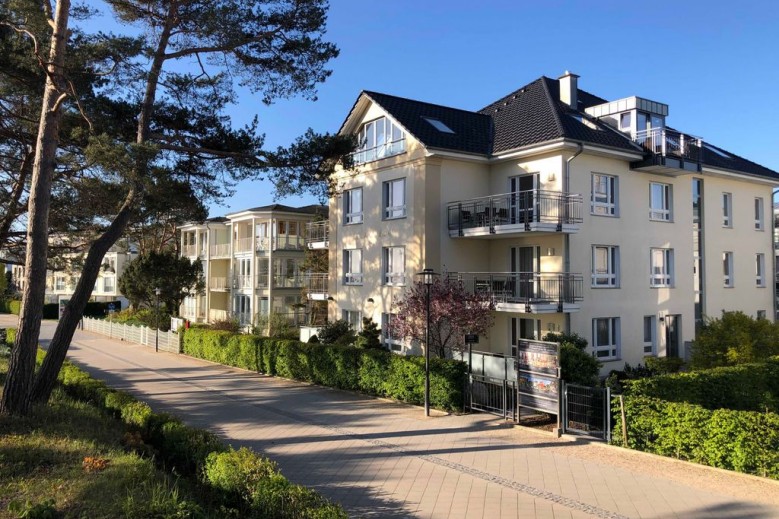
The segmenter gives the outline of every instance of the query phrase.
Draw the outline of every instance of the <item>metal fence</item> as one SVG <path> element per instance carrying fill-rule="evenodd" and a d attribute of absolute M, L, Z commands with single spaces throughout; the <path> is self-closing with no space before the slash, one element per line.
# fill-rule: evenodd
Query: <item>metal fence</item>
<path fill-rule="evenodd" d="M 126 341 L 147 346 L 154 347 L 156 338 L 158 341 L 159 350 L 176 353 L 180 353 L 180 348 L 179 335 L 171 331 L 166 332 L 162 331 L 158 332 L 152 328 L 141 326 L 131 325 L 113 322 L 109 320 L 99 319 L 95 319 L 86 317 L 83 319 L 84 325 L 84 330 L 93 332 Z"/>
<path fill-rule="evenodd" d="M 563 393 L 563 415 L 562 424 L 564 432 L 581 434 L 610 441 L 611 421 L 610 403 L 611 397 L 609 388 L 597 388 L 565 383 Z"/>
<path fill-rule="evenodd" d="M 517 411 L 516 398 L 517 392 L 516 381 L 471 374 L 469 378 L 469 393 L 468 397 L 469 409 L 494 414 L 517 421 Z"/>

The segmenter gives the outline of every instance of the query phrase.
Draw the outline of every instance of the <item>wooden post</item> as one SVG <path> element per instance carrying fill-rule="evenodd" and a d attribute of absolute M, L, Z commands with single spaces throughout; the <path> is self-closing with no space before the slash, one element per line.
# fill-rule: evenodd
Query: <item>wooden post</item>
<path fill-rule="evenodd" d="M 626 416 L 624 404 L 624 399 L 623 395 L 619 395 L 620 407 L 622 427 L 622 432 L 623 446 L 628 447 L 627 429 L 626 420 Z"/>

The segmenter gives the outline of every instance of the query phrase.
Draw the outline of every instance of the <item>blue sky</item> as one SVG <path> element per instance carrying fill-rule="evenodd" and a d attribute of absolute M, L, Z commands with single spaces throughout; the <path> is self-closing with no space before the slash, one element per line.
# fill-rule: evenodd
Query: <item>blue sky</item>
<path fill-rule="evenodd" d="M 636 95 L 670 105 L 668 124 L 770 168 L 779 171 L 779 2 L 755 1 L 729 2 L 669 1 L 635 2 L 613 1 L 535 1 L 394 0 L 390 2 L 370 0 L 331 0 L 327 36 L 341 48 L 341 55 L 330 64 L 334 74 L 320 87 L 318 102 L 294 99 L 267 106 L 245 94 L 229 112 L 238 125 L 258 113 L 268 146 L 285 145 L 310 127 L 318 131 L 337 131 L 362 89 L 377 91 L 465 109 L 477 109 L 543 75 L 556 78 L 567 69 L 580 75 L 579 87 L 609 100 Z M 261 182 L 246 182 L 225 204 L 211 207 L 211 216 L 274 202 L 271 185 Z M 313 203 L 313 198 L 280 200 L 287 204 Z"/>

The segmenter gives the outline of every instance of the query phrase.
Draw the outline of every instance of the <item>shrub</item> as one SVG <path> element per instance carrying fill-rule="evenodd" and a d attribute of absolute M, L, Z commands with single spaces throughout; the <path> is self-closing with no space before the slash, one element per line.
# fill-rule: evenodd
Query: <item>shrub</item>
<path fill-rule="evenodd" d="M 260 481 L 278 474 L 278 468 L 276 464 L 246 448 L 241 448 L 237 451 L 233 450 L 225 452 L 213 452 L 209 454 L 206 460 L 204 472 L 206 481 L 213 487 L 234 495 L 249 503 L 252 501 L 254 490 Z"/>
<path fill-rule="evenodd" d="M 321 327 L 318 335 L 321 343 L 326 344 L 343 344 L 347 345 L 354 342 L 355 336 L 354 330 L 349 322 L 341 319 L 328 323 Z"/>
<path fill-rule="evenodd" d="M 42 314 L 42 319 L 59 319 L 59 303 L 48 303 L 43 305 Z"/>
<path fill-rule="evenodd" d="M 588 344 L 587 340 L 576 333 L 568 333 L 564 332 L 556 333 L 552 332 L 545 335 L 542 340 L 552 342 L 556 342 L 562 344 L 570 344 L 580 350 L 585 350 Z"/>
<path fill-rule="evenodd" d="M 560 357 L 561 375 L 563 380 L 570 383 L 588 386 L 597 386 L 599 379 L 599 375 L 601 364 L 595 357 L 569 342 L 563 342 L 560 348 Z"/>
<path fill-rule="evenodd" d="M 20 315 L 21 305 L 21 301 L 19 300 L 13 300 L 8 302 L 8 309 L 9 313 L 16 315 Z"/>
<path fill-rule="evenodd" d="M 704 369 L 713 367 L 735 365 L 745 363 L 757 362 L 779 354 L 779 325 L 765 319 L 755 319 L 741 312 L 723 312 L 721 318 L 717 319 L 706 318 L 692 344 L 691 358 L 690 362 L 692 369 Z"/>
<path fill-rule="evenodd" d="M 236 319 L 224 319 L 222 320 L 217 320 L 213 321 L 210 327 L 212 330 L 225 331 L 235 333 L 239 332 L 241 328 L 239 321 Z"/>
<path fill-rule="evenodd" d="M 320 342 L 320 341 L 317 335 L 315 334 L 310 337 L 309 338 L 308 343 L 311 344 L 319 344 Z"/>
<path fill-rule="evenodd" d="M 383 349 L 380 339 L 381 330 L 379 329 L 377 324 L 371 318 L 364 317 L 362 320 L 362 330 L 357 335 L 357 339 L 355 345 L 356 346 L 363 349 Z"/>
<path fill-rule="evenodd" d="M 646 357 L 645 360 L 647 369 L 652 372 L 653 375 L 678 373 L 684 364 L 684 359 L 677 357 Z"/>

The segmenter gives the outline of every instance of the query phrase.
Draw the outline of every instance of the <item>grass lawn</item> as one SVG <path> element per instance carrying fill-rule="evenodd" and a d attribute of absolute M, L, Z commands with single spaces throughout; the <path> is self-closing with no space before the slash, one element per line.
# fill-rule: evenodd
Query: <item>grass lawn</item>
<path fill-rule="evenodd" d="M 33 518 L 151 518 L 224 517 L 217 510 L 209 509 L 210 505 L 198 501 L 199 496 L 189 488 L 186 481 L 179 481 L 157 469 L 151 457 L 141 455 L 124 444 L 133 440 L 123 423 L 91 405 L 73 400 L 57 388 L 48 405 L 35 407 L 32 413 L 24 418 L 0 416 L 0 518 L 28 517 Z M 8 365 L 8 357 L 0 356 L 0 384 L 4 383 Z M 30 509 L 37 506 L 36 514 Z"/>

